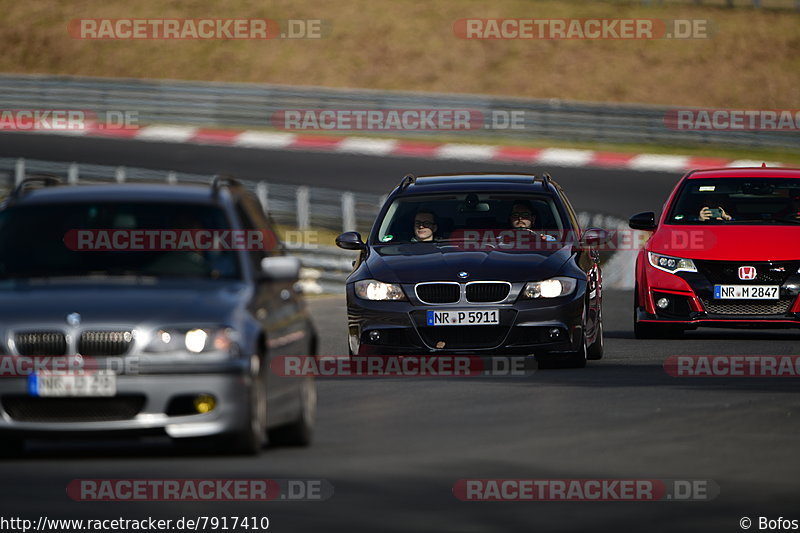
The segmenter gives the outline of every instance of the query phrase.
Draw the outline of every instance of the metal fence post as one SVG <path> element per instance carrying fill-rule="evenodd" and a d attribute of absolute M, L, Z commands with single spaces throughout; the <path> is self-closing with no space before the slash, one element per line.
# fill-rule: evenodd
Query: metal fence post
<path fill-rule="evenodd" d="M 126 178 L 126 174 L 125 167 L 121 166 L 116 168 L 115 174 L 115 178 L 116 182 L 121 183 L 125 182 Z"/>
<path fill-rule="evenodd" d="M 305 186 L 298 187 L 296 192 L 297 214 L 297 221 L 298 229 L 303 230 L 309 229 L 310 225 L 309 198 L 309 188 Z"/>
<path fill-rule="evenodd" d="M 25 162 L 24 158 L 18 158 L 15 165 L 15 186 L 19 185 L 25 177 Z"/>
<path fill-rule="evenodd" d="M 343 232 L 356 231 L 355 206 L 355 200 L 353 192 L 344 192 L 341 196 L 342 219 L 343 223 L 342 228 Z"/>
<path fill-rule="evenodd" d="M 67 182 L 71 185 L 77 185 L 79 178 L 79 168 L 77 163 L 74 162 L 69 165 L 68 170 Z"/>
<path fill-rule="evenodd" d="M 269 187 L 267 182 L 261 181 L 256 184 L 256 191 L 257 197 L 261 205 L 264 212 L 267 213 L 269 212 L 268 204 L 269 202 Z"/>

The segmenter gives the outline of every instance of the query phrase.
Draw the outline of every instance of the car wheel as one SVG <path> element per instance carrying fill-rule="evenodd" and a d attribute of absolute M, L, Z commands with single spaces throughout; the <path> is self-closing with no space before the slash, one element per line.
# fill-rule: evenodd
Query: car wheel
<path fill-rule="evenodd" d="M 307 378 L 299 391 L 301 410 L 295 422 L 272 429 L 268 433 L 270 444 L 278 446 L 307 446 L 312 442 L 314 423 L 315 425 L 317 399 L 316 396 L 316 389 L 313 380 Z"/>
<path fill-rule="evenodd" d="M 602 310 L 598 313 L 597 324 L 597 333 L 594 342 L 589 347 L 587 351 L 587 359 L 594 360 L 598 360 L 602 358 L 604 353 L 604 338 L 603 333 Z"/>
<path fill-rule="evenodd" d="M 254 354 L 251 358 L 251 383 L 249 393 L 249 400 L 247 408 L 249 422 L 248 427 L 233 435 L 231 439 L 230 451 L 237 454 L 254 455 L 260 452 L 266 442 L 267 424 L 267 411 L 266 390 L 264 380 L 264 371 L 262 359 Z"/>
<path fill-rule="evenodd" d="M 584 368 L 587 363 L 588 352 L 585 333 L 585 329 L 582 330 L 581 339 L 579 350 L 568 355 L 564 362 L 566 368 Z"/>

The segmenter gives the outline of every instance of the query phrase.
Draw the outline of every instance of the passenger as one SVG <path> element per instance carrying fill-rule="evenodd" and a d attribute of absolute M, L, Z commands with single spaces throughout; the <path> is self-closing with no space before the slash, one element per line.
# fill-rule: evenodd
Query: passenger
<path fill-rule="evenodd" d="M 414 219 L 414 236 L 411 240 L 414 242 L 429 242 L 434 240 L 438 227 L 434 213 L 426 210 L 420 210 L 416 212 Z"/>
<path fill-rule="evenodd" d="M 725 210 L 722 206 L 718 206 L 713 209 L 707 206 L 703 206 L 700 211 L 698 218 L 700 221 L 717 220 L 731 221 L 733 217 L 725 211 Z"/>

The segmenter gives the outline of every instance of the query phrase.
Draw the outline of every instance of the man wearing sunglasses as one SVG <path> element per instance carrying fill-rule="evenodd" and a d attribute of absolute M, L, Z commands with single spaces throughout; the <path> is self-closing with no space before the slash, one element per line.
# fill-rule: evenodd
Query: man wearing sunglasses
<path fill-rule="evenodd" d="M 434 213 L 424 210 L 420 210 L 416 212 L 414 219 L 414 238 L 412 238 L 412 242 L 434 241 L 434 236 L 438 229 L 438 227 Z"/>
<path fill-rule="evenodd" d="M 530 203 L 523 201 L 518 201 L 514 203 L 510 216 L 510 224 L 513 229 L 531 229 L 536 219 Z"/>
<path fill-rule="evenodd" d="M 534 232 L 533 226 L 536 220 L 536 216 L 531 203 L 525 200 L 518 200 L 513 204 L 509 219 L 511 227 L 516 230 L 526 230 Z M 544 233 L 536 232 L 541 240 L 550 242 L 558 240 L 554 236 Z"/>

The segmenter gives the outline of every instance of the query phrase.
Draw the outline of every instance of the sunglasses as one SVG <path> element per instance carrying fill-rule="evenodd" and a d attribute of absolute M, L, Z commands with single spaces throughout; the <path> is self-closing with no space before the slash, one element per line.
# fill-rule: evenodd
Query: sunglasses
<path fill-rule="evenodd" d="M 516 218 L 527 219 L 531 218 L 532 213 L 530 212 L 512 212 L 511 215 L 512 218 Z"/>
<path fill-rule="evenodd" d="M 434 222 L 430 221 L 416 221 L 415 219 L 414 223 L 415 227 L 421 228 L 420 227 L 431 229 L 436 225 Z"/>

